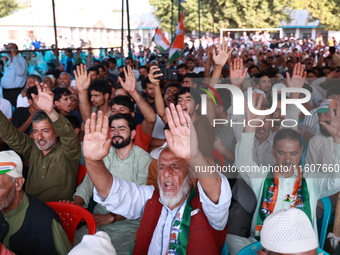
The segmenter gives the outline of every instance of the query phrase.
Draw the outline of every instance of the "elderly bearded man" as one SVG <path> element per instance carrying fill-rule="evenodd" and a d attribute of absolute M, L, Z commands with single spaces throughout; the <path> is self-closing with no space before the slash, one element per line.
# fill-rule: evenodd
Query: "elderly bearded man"
<path fill-rule="evenodd" d="M 84 153 L 88 174 L 95 187 L 94 198 L 112 212 L 133 219 L 142 217 L 140 227 L 137 233 L 133 254 L 220 254 L 226 233 L 226 225 L 231 197 L 231 192 L 227 179 L 215 172 L 197 172 L 199 196 L 191 187 L 190 168 L 194 170 L 194 166 L 208 166 L 209 164 L 198 149 L 196 130 L 190 128 L 191 124 L 189 115 L 178 106 L 177 111 L 172 103 L 166 113 L 169 125 L 171 131 L 164 131 L 169 148 L 162 151 L 159 157 L 158 173 L 159 191 L 152 186 L 137 185 L 131 182 L 126 182 L 110 174 L 102 160 L 109 151 L 111 139 L 107 139 L 108 125 L 108 117 L 103 117 L 103 113 L 99 111 L 97 121 L 95 113 L 86 122 L 84 142 Z"/>

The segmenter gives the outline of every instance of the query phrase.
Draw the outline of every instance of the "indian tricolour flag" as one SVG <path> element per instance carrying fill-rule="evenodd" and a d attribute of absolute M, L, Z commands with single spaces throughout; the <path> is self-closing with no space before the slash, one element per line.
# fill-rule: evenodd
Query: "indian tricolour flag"
<path fill-rule="evenodd" d="M 155 31 L 155 34 L 152 40 L 157 46 L 160 52 L 165 52 L 168 48 L 169 50 L 170 45 L 169 41 L 166 38 L 163 32 L 157 27 Z"/>
<path fill-rule="evenodd" d="M 174 60 L 175 60 L 181 56 L 183 51 L 182 52 L 184 45 L 184 29 L 183 12 L 180 16 L 179 22 L 178 25 L 176 32 L 175 39 L 174 39 L 169 52 L 169 59 L 168 61 L 170 65 Z"/>

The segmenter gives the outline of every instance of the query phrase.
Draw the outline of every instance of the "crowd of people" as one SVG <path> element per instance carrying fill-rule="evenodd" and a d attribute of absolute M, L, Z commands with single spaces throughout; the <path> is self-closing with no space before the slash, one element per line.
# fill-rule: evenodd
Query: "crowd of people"
<path fill-rule="evenodd" d="M 96 59 L 90 50 L 87 55 L 80 49 L 64 51 L 65 61 L 56 67 L 54 52 L 34 52 L 26 59 L 18 53 L 18 45 L 8 42 L 1 81 L 2 95 L 0 100 L 0 207 L 2 214 L 0 228 L 1 254 L 67 254 L 72 248 L 62 228 L 56 213 L 43 202 L 62 201 L 88 208 L 95 218 L 98 234 L 88 239 L 86 225 L 78 228 L 75 238 L 75 247 L 70 254 L 87 254 L 84 250 L 98 254 L 164 254 L 220 254 L 225 244 L 230 254 L 236 254 L 243 248 L 260 240 L 263 247 L 262 254 L 316 254 L 318 232 L 316 221 L 323 214 L 318 199 L 330 196 L 335 208 L 336 194 L 340 189 L 340 114 L 339 59 L 336 41 L 325 43 L 318 37 L 312 47 L 311 40 L 270 38 L 268 33 L 256 34 L 250 39 L 245 32 L 239 40 L 224 38 L 222 46 L 205 39 L 197 47 L 194 41 L 187 41 L 181 58 L 169 64 L 167 54 L 141 47 L 139 53 L 125 59 L 120 63 L 111 53 Z M 79 186 L 76 182 L 79 165 L 84 165 L 88 172 Z M 290 230 L 294 219 L 302 234 L 296 238 Z M 246 98 L 245 103 L 237 103 L 236 97 Z M 280 234 L 272 234 L 276 231 L 287 236 L 287 241 L 282 239 Z M 229 89 L 222 88 L 223 84 L 229 84 Z"/>

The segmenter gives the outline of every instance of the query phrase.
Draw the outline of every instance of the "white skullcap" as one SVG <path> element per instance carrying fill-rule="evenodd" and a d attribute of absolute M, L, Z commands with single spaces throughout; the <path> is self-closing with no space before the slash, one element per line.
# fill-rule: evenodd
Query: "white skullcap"
<path fill-rule="evenodd" d="M 112 255 L 116 255 L 116 253 L 115 249 L 112 244 L 110 238 L 106 232 L 100 231 L 93 235 L 84 235 L 82 241 L 69 252 L 68 255 L 108 255 L 108 254 Z"/>
<path fill-rule="evenodd" d="M 295 208 L 291 208 L 286 210 L 284 209 L 269 215 L 264 221 L 264 223 L 260 233 L 262 246 L 269 251 L 280 253 L 300 253 L 309 251 L 318 248 L 318 241 L 315 233 L 310 221 L 304 212 Z"/>

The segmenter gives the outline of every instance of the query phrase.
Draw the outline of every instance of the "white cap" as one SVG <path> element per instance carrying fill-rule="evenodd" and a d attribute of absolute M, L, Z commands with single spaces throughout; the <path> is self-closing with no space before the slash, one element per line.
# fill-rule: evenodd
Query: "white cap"
<path fill-rule="evenodd" d="M 168 147 L 167 142 L 166 142 L 160 147 L 155 149 L 150 152 L 150 156 L 155 159 L 158 159 L 160 154 L 162 151 L 164 149 Z"/>
<path fill-rule="evenodd" d="M 14 178 L 16 178 L 23 177 L 22 173 L 23 167 L 22 161 L 18 154 L 11 150 L 7 150 L 9 151 L 4 151 L 0 152 L 0 174 L 6 174 Z"/>
<path fill-rule="evenodd" d="M 264 221 L 262 229 L 260 233 L 262 246 L 269 251 L 280 253 L 300 253 L 309 251 L 318 248 L 318 241 L 315 233 L 310 221 L 307 216 L 301 209 L 291 208 L 286 210 L 284 209 L 269 215 Z"/>
<path fill-rule="evenodd" d="M 72 255 L 90 255 L 94 254 L 99 255 L 105 255 L 109 254 L 112 255 L 116 255 L 116 251 L 111 242 L 110 238 L 106 232 L 100 231 L 93 235 L 84 235 L 82 241 L 76 246 L 67 254 Z"/>

